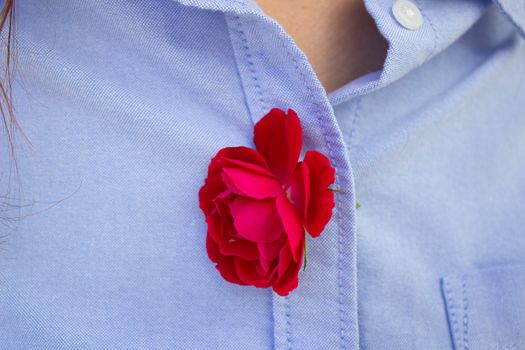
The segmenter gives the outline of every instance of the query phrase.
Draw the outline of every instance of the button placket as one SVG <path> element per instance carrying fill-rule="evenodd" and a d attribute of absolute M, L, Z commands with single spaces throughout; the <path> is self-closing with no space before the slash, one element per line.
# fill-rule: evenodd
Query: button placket
<path fill-rule="evenodd" d="M 273 294 L 275 347 L 279 349 L 312 349 L 327 348 L 358 349 L 356 283 L 356 242 L 354 230 L 354 211 L 355 205 L 352 174 L 345 145 L 332 108 L 324 90 L 305 56 L 277 22 L 262 13 L 240 15 L 227 13 L 226 17 L 248 105 L 254 122 L 263 116 L 264 109 L 275 107 L 284 109 L 291 108 L 297 111 L 303 124 L 305 149 L 318 149 L 328 154 L 333 165 L 336 169 L 336 187 L 343 191 L 336 195 L 336 206 L 332 220 L 323 234 L 308 244 L 309 263 L 305 272 L 301 272 L 299 286 L 287 299 Z"/>

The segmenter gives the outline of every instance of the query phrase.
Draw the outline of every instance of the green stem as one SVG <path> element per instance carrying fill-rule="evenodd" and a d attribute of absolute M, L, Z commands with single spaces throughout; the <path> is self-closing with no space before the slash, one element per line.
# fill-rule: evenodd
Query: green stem
<path fill-rule="evenodd" d="M 306 235 L 305 233 L 304 244 L 304 252 L 303 267 L 303 271 L 305 271 L 307 264 L 307 256 L 306 258 L 307 252 L 307 244 Z"/>

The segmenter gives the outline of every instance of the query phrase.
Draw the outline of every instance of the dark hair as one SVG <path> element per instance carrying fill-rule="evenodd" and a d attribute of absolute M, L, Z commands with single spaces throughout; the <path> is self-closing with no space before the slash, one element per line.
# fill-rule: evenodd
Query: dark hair
<path fill-rule="evenodd" d="M 5 0 L 0 15 L 0 36 L 2 40 L 0 48 L 0 110 L 2 126 L 0 128 L 3 129 L 6 140 L 1 140 L 1 145 L 5 145 L 7 149 L 1 151 L 0 155 L 10 158 L 1 162 L 0 175 L 6 175 L 7 179 L 6 188 L 3 183 L 0 192 L 0 223 L 4 229 L 10 227 L 9 223 L 17 218 L 17 214 L 13 215 L 12 210 L 16 211 L 19 206 L 13 203 L 13 198 L 18 195 L 12 193 L 12 180 L 13 170 L 15 176 L 14 180 L 17 181 L 18 169 L 15 153 L 15 135 L 20 128 L 15 116 L 13 101 L 12 86 L 13 64 L 13 48 L 14 16 L 15 0 Z M 7 235 L 2 228 L 0 231 L 0 247 L 5 241 Z"/>
<path fill-rule="evenodd" d="M 0 112 L 2 119 L 2 123 L 7 139 L 8 153 L 11 157 L 16 170 L 16 160 L 14 156 L 14 139 L 16 131 L 20 129 L 16 119 L 13 106 L 12 83 L 12 77 L 13 67 L 12 63 L 13 51 L 12 47 L 14 26 L 15 0 L 6 0 L 0 15 L 0 35 L 5 40 L 4 44 L 2 62 L 3 71 L 0 74 Z"/>

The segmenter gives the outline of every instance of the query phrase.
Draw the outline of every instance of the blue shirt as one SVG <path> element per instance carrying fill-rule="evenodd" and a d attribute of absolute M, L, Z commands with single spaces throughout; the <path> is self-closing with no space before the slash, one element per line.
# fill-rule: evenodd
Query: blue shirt
<path fill-rule="evenodd" d="M 9 177 L 8 156 L 2 155 L 2 193 L 7 193 L 0 259 L 0 349 L 453 349 L 525 349 L 525 42 L 525 8 L 522 0 L 416 0 L 424 25 L 411 31 L 399 24 L 391 10 L 394 0 L 368 0 L 365 5 L 390 45 L 383 70 L 357 79 L 327 95 L 306 58 L 286 32 L 251 0 L 54 1 L 16 1 L 17 68 L 14 89 L 16 111 L 22 130 L 31 143 L 19 139 L 15 151 L 20 175 Z M 268 290 L 225 283 L 208 259 L 205 248 L 206 225 L 196 198 L 210 159 L 221 147 L 252 144 L 253 124 L 272 107 L 296 109 L 303 123 L 305 148 L 327 153 L 337 172 L 336 187 L 345 190 L 337 194 L 334 216 L 320 238 L 308 241 L 308 268 L 299 274 L 299 287 L 284 299 Z"/>

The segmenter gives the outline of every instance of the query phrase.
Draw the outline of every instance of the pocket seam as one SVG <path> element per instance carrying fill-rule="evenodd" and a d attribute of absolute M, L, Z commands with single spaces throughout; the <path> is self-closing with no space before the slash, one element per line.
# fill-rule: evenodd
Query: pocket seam
<path fill-rule="evenodd" d="M 449 324 L 453 340 L 454 346 L 457 350 L 469 350 L 469 311 L 468 309 L 469 303 L 467 291 L 467 273 L 459 276 L 450 277 L 443 280 L 443 291 L 448 309 Z M 455 289 L 461 291 L 461 296 L 455 296 L 454 294 Z"/>

